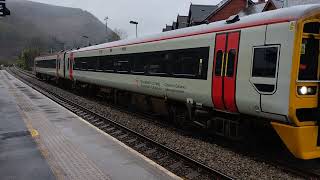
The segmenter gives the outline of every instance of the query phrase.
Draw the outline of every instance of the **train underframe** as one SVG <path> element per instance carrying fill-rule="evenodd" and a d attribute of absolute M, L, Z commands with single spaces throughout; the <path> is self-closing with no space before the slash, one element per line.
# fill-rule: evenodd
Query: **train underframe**
<path fill-rule="evenodd" d="M 141 112 L 160 117 L 164 117 L 168 121 L 178 127 L 184 129 L 192 127 L 195 127 L 199 129 L 205 129 L 206 132 L 210 134 L 215 135 L 236 141 L 240 140 L 244 140 L 250 136 L 248 129 L 264 129 L 267 127 L 271 129 L 270 120 L 264 119 L 259 119 L 257 122 L 257 118 L 248 116 L 231 114 L 215 111 L 209 107 L 200 106 L 195 102 L 190 101 L 188 102 L 183 102 L 170 99 L 156 97 L 113 88 L 109 87 L 104 87 L 77 81 L 72 81 L 60 78 L 60 79 L 54 78 L 56 77 L 40 74 L 36 77 L 46 81 L 54 82 L 61 87 L 68 89 L 72 89 L 81 94 L 87 96 L 93 96 L 101 98 L 104 101 L 135 111 Z"/>

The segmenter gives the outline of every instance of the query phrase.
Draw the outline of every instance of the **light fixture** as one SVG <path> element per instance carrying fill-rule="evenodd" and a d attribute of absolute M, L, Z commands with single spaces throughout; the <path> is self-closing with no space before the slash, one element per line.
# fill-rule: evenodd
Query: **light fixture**
<path fill-rule="evenodd" d="M 315 95 L 317 92 L 317 87 L 315 86 L 299 86 L 298 89 L 298 94 L 301 95 Z"/>

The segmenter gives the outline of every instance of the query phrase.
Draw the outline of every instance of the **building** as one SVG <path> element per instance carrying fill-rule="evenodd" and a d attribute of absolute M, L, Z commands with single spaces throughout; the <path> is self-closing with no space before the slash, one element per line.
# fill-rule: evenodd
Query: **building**
<path fill-rule="evenodd" d="M 164 28 L 163 31 L 167 31 L 177 29 L 208 23 L 228 19 L 230 16 L 238 14 L 240 17 L 248 15 L 277 9 L 287 7 L 298 5 L 309 4 L 316 4 L 320 3 L 320 0 L 258 0 L 257 4 L 251 0 L 223 0 L 217 5 L 201 5 L 191 4 L 189 10 L 188 16 L 182 16 L 178 15 L 176 22 L 173 23 L 173 26 Z"/>
<path fill-rule="evenodd" d="M 188 18 L 188 26 L 192 26 L 196 25 L 203 24 L 203 23 L 210 14 L 215 11 L 218 7 L 219 6 L 213 5 L 214 6 L 208 5 L 201 5 L 191 4 L 189 9 Z"/>
<path fill-rule="evenodd" d="M 173 30 L 172 26 L 166 25 L 166 26 L 163 30 L 163 32 L 168 31 L 169 31 Z"/>
<path fill-rule="evenodd" d="M 183 28 L 188 27 L 188 16 L 182 16 L 178 15 L 177 18 L 177 20 L 176 29 L 180 29 Z"/>
<path fill-rule="evenodd" d="M 263 11 L 266 11 L 273 10 L 281 8 L 294 6 L 298 5 L 309 4 L 319 4 L 320 2 L 320 0 L 268 0 L 268 1 Z"/>
<path fill-rule="evenodd" d="M 240 17 L 245 16 L 252 14 L 260 13 L 263 12 L 264 9 L 267 3 L 263 0 L 260 0 L 259 2 L 246 8 L 245 8 L 238 13 L 238 14 Z"/>
<path fill-rule="evenodd" d="M 233 15 L 237 14 L 242 10 L 248 6 L 250 6 L 254 4 L 255 3 L 250 0 L 223 0 L 217 5 L 206 5 L 190 4 L 190 6 L 188 16 L 182 16 L 178 15 L 176 23 L 173 23 L 173 28 L 170 30 L 184 28 L 186 27 L 198 25 L 226 19 Z M 163 31 L 168 31 L 167 27 L 163 29 Z"/>
<path fill-rule="evenodd" d="M 230 16 L 238 14 L 239 12 L 248 7 L 255 5 L 255 4 L 253 1 L 249 0 L 224 0 L 219 3 L 217 8 L 212 12 L 211 11 L 210 15 L 205 18 L 204 21 L 209 22 L 213 22 L 228 19 Z"/>
<path fill-rule="evenodd" d="M 240 16 L 244 16 L 252 14 L 259 13 L 263 12 L 277 9 L 281 8 L 295 6 L 295 5 L 312 4 L 316 4 L 320 3 L 320 0 L 269 0 L 265 2 L 260 0 L 259 3 L 256 4 L 252 6 L 250 6 L 242 10 L 238 15 Z"/>

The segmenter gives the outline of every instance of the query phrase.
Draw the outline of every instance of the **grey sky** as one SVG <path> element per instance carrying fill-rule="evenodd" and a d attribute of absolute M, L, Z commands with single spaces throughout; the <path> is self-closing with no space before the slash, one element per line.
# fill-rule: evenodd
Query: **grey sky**
<path fill-rule="evenodd" d="M 191 1 L 187 0 L 111 0 L 44 0 L 31 0 L 38 2 L 63 6 L 70 7 L 80 8 L 90 12 L 104 22 L 104 19 L 107 15 L 109 18 L 108 25 L 111 29 L 118 28 L 126 32 L 130 38 L 135 36 L 135 26 L 128 23 L 131 19 L 139 22 L 138 28 L 138 32 L 139 36 L 150 34 L 159 33 L 166 24 L 171 24 L 178 14 L 183 15 L 187 15 L 190 4 Z M 208 4 L 213 5 L 217 4 L 222 0 L 192 0 L 192 4 Z"/>

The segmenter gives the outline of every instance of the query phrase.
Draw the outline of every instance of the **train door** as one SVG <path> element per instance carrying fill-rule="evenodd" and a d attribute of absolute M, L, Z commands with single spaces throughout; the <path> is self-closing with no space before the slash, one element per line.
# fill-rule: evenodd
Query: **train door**
<path fill-rule="evenodd" d="M 74 58 L 74 54 L 71 52 L 68 59 L 68 63 L 69 75 L 70 80 L 73 80 L 73 66 Z"/>
<path fill-rule="evenodd" d="M 56 60 L 56 77 L 58 80 L 59 76 L 59 71 L 60 57 L 58 53 Z"/>
<path fill-rule="evenodd" d="M 65 79 L 69 79 L 70 72 L 69 67 L 69 65 L 70 53 L 66 53 L 64 63 L 64 67 Z"/>
<path fill-rule="evenodd" d="M 66 77 L 66 51 L 63 56 L 63 76 L 65 80 Z"/>
<path fill-rule="evenodd" d="M 214 64 L 212 88 L 212 99 L 214 106 L 216 109 L 235 113 L 239 111 L 238 110 L 236 104 L 235 96 L 236 92 L 236 73 L 238 58 L 239 42 L 240 36 L 240 32 L 230 32 L 228 33 L 216 34 Z"/>

